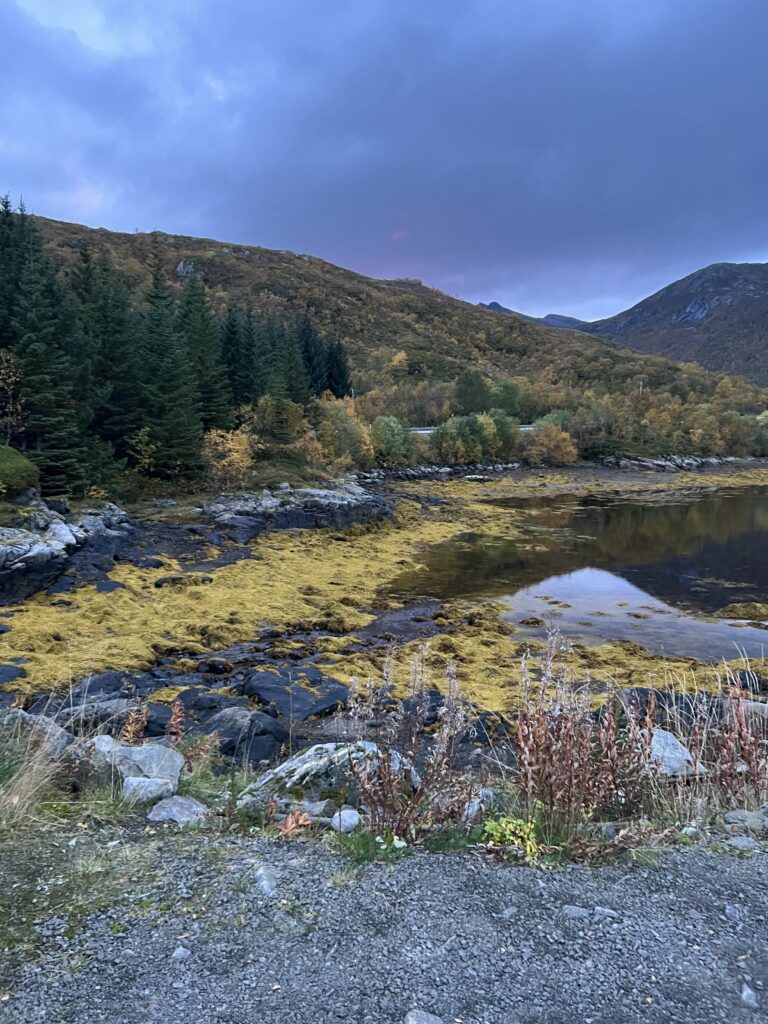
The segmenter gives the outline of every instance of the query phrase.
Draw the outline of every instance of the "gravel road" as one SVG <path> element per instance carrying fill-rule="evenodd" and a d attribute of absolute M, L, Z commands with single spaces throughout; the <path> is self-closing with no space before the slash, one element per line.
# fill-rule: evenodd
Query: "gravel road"
<path fill-rule="evenodd" d="M 417 855 L 393 866 L 368 865 L 356 872 L 347 860 L 317 844 L 180 835 L 161 837 L 152 847 L 152 862 L 136 859 L 136 871 L 106 908 L 86 917 L 72 935 L 61 918 L 47 921 L 42 956 L 26 965 L 0 1003 L 0 1020 L 22 1024 L 322 1024 L 344 1020 L 360 1024 L 403 1024 L 414 1008 L 447 1024 L 627 1024 L 652 1022 L 753 1024 L 768 1019 L 768 855 L 746 857 L 689 850 L 670 852 L 653 867 L 570 868 L 550 872 L 507 866 L 471 855 Z M 414 1014 L 408 1020 L 432 1022 L 431 1017 Z"/>

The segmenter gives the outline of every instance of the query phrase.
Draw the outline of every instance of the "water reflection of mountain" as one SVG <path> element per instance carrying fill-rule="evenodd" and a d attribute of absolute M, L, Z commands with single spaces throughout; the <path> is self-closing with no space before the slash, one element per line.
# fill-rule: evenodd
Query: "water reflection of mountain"
<path fill-rule="evenodd" d="M 768 493 L 767 489 L 702 495 L 684 500 L 579 500 L 527 503 L 531 516 L 522 541 L 472 533 L 428 550 L 422 570 L 404 575 L 392 588 L 404 597 L 424 595 L 439 597 L 510 593 L 554 575 L 589 567 L 608 569 L 663 600 L 711 612 L 733 600 L 765 601 L 768 591 Z"/>

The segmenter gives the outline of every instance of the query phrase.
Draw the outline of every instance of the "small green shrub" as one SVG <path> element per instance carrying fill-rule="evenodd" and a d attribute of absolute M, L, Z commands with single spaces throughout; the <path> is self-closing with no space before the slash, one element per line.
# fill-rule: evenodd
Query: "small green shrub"
<path fill-rule="evenodd" d="M 31 488 L 39 488 L 39 472 L 38 467 L 17 450 L 8 446 L 0 445 L 0 493 L 10 496 L 15 496 Z"/>

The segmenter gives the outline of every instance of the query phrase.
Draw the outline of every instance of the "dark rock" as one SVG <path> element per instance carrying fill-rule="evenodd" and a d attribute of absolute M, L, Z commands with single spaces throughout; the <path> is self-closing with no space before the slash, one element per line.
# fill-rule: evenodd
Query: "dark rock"
<path fill-rule="evenodd" d="M 0 664 L 0 684 L 9 683 L 21 678 L 25 678 L 27 673 L 23 668 L 18 665 L 8 664 Z"/>
<path fill-rule="evenodd" d="M 269 761 L 278 754 L 282 745 L 289 737 L 288 731 L 271 717 L 258 711 L 250 711 L 244 707 L 230 707 L 215 715 L 206 722 L 203 732 L 210 734 L 216 732 L 219 736 L 221 753 L 229 757 L 248 760 L 252 764 L 257 765 L 263 761 Z"/>
<path fill-rule="evenodd" d="M 110 593 L 120 589 L 126 589 L 124 583 L 106 579 L 97 582 L 95 588 L 98 593 Z"/>
<path fill-rule="evenodd" d="M 741 670 L 737 672 L 736 676 L 739 687 L 751 693 L 759 693 L 768 691 L 768 680 L 751 669 L 746 670 Z"/>
<path fill-rule="evenodd" d="M 324 714 L 334 710 L 348 698 L 348 689 L 336 680 L 323 677 L 319 670 L 306 669 L 295 679 L 289 671 L 271 670 L 249 672 L 242 685 L 242 691 L 246 696 L 255 697 L 269 709 L 292 721 L 303 721 L 312 716 Z"/>
<path fill-rule="evenodd" d="M 231 673 L 233 670 L 232 662 L 224 658 L 212 657 L 198 662 L 199 671 L 206 673 L 217 675 L 225 675 Z"/>

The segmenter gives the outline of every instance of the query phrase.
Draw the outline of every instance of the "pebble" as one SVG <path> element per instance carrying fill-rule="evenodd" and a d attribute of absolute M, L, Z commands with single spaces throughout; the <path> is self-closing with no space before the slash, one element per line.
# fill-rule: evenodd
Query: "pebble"
<path fill-rule="evenodd" d="M 589 918 L 590 912 L 588 909 L 577 905 L 564 905 L 562 909 L 563 914 L 570 919 L 575 920 L 581 920 Z"/>
<path fill-rule="evenodd" d="M 749 1008 L 755 1010 L 759 1009 L 759 1001 L 756 993 L 748 984 L 744 983 L 741 990 L 741 1002 Z"/>
<path fill-rule="evenodd" d="M 260 866 L 256 872 L 256 883 L 262 894 L 270 898 L 275 895 L 277 888 L 277 879 L 275 873 L 270 867 L 264 866 Z"/>
<path fill-rule="evenodd" d="M 741 851 L 757 851 L 761 850 L 761 846 L 759 842 L 753 838 L 748 836 L 735 836 L 726 841 L 725 846 L 731 849 Z"/>
<path fill-rule="evenodd" d="M 404 1020 L 404 1024 L 444 1024 L 444 1020 L 428 1012 L 419 1009 L 415 1009 L 408 1012 Z"/>

